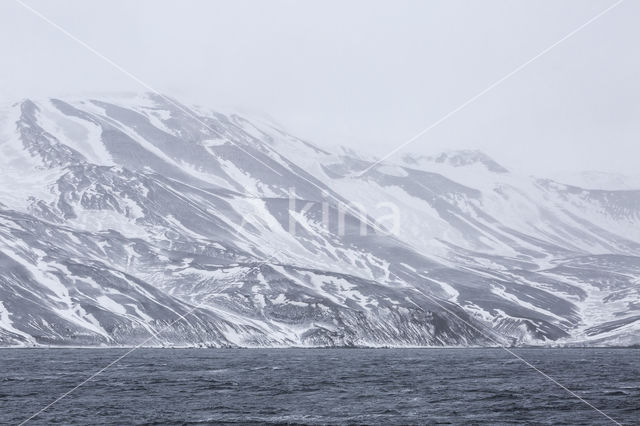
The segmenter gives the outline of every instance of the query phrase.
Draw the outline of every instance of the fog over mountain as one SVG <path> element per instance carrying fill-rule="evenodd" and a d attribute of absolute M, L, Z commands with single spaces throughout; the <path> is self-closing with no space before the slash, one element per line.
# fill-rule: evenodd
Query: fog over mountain
<path fill-rule="evenodd" d="M 100 345 L 287 346 L 414 346 L 523 344 L 626 345 L 640 342 L 640 190 L 623 186 L 589 187 L 521 173 L 479 151 L 449 151 L 435 155 L 409 154 L 376 165 L 372 159 L 353 150 L 326 150 L 288 133 L 261 119 L 190 106 L 153 94 L 27 99 L 5 106 L 0 114 L 0 345 Z"/>
<path fill-rule="evenodd" d="M 497 161 L 523 173 L 549 176 L 558 172 L 591 170 L 637 175 L 638 139 L 640 132 L 640 60 L 635 41 L 640 39 L 640 2 L 609 0 L 524 1 L 497 0 L 469 1 L 374 0 L 320 1 L 189 0 L 87 1 L 26 0 L 22 2 L 60 27 L 55 27 L 14 0 L 0 3 L 0 50 L 5 55 L 0 68 L 0 102 L 29 98 L 150 90 L 169 94 L 188 104 L 203 104 L 218 110 L 229 104 L 236 110 L 272 116 L 288 132 L 325 148 L 337 144 L 381 157 L 546 49 L 553 48 L 419 138 L 406 149 L 430 157 L 451 148 L 481 150 Z M 615 4 L 614 8 L 590 23 L 595 16 Z M 556 44 L 579 27 L 579 32 Z M 103 55 L 121 68 L 115 66 L 97 55 Z M 393 157 L 397 161 L 406 150 Z"/>

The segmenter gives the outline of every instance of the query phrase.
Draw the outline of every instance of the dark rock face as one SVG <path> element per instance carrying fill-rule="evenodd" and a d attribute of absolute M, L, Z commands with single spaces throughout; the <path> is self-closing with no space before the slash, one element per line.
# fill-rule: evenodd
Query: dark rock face
<path fill-rule="evenodd" d="M 406 156 L 402 164 L 372 166 L 371 160 L 329 153 L 266 124 L 231 115 L 198 111 L 156 95 L 142 95 L 130 98 L 26 101 L 2 111 L 0 124 L 0 345 L 125 345 L 262 346 L 409 346 L 524 344 L 630 344 L 638 341 L 640 322 L 640 192 L 592 190 L 514 175 L 481 152 L 464 151 L 427 158 Z M 376 209 L 386 201 L 398 208 L 396 227 L 378 220 Z"/>

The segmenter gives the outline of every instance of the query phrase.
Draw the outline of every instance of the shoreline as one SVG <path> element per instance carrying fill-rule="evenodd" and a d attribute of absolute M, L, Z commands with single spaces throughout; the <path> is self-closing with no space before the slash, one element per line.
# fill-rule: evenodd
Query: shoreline
<path fill-rule="evenodd" d="M 569 346 L 529 345 L 507 347 L 497 346 L 242 346 L 224 347 L 202 346 L 142 346 L 138 347 L 134 345 L 110 346 L 78 346 L 56 345 L 12 346 L 0 346 L 0 350 L 16 349 L 19 350 L 76 349 L 98 350 L 121 349 L 152 349 L 175 350 L 197 349 L 200 350 L 330 350 L 334 349 L 338 350 L 453 350 L 478 350 L 489 349 L 504 350 L 535 349 L 540 350 L 563 349 L 573 350 L 590 349 L 640 349 L 640 344 L 636 344 L 625 346 L 618 345 L 604 346 Z"/>

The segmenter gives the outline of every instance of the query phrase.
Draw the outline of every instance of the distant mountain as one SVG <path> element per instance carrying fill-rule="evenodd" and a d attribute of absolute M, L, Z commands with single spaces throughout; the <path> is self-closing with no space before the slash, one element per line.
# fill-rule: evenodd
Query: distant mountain
<path fill-rule="evenodd" d="M 104 345 L 273 346 L 413 346 L 523 344 L 631 344 L 640 342 L 640 192 L 590 189 L 518 175 L 478 151 L 447 152 L 430 158 L 406 154 L 401 162 L 373 165 L 375 160 L 347 150 L 327 151 L 289 134 L 264 121 L 187 106 L 154 94 L 92 98 L 25 100 L 0 110 L 0 345 Z"/>
<path fill-rule="evenodd" d="M 482 152 L 477 150 L 458 150 L 444 152 L 436 156 L 417 156 L 408 154 L 403 157 L 404 162 L 410 165 L 418 165 L 422 164 L 424 166 L 430 163 L 435 164 L 441 164 L 455 167 L 472 166 L 478 165 L 485 168 L 489 171 L 497 173 L 508 173 L 507 169 Z"/>

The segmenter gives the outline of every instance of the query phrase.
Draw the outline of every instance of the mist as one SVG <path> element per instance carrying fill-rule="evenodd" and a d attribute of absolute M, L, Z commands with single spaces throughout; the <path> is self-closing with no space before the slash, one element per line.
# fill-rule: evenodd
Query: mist
<path fill-rule="evenodd" d="M 302 2 L 288 1 L 138 1 L 30 1 L 25 3 L 150 86 L 181 101 L 268 117 L 290 132 L 324 147 L 342 145 L 381 157 L 581 25 L 614 2 L 610 1 L 523 2 L 503 1 L 466 2 L 462 1 L 321 1 Z M 625 1 L 400 151 L 392 160 L 407 152 L 428 154 L 451 149 L 481 149 L 511 169 L 537 174 L 565 171 L 594 170 L 635 174 L 640 130 L 640 55 L 635 45 L 640 36 L 637 20 L 640 4 Z M 0 99 L 5 104 L 24 98 L 121 91 L 147 91 L 144 87 L 18 3 L 9 0 L 0 5 L 1 48 Z"/>

